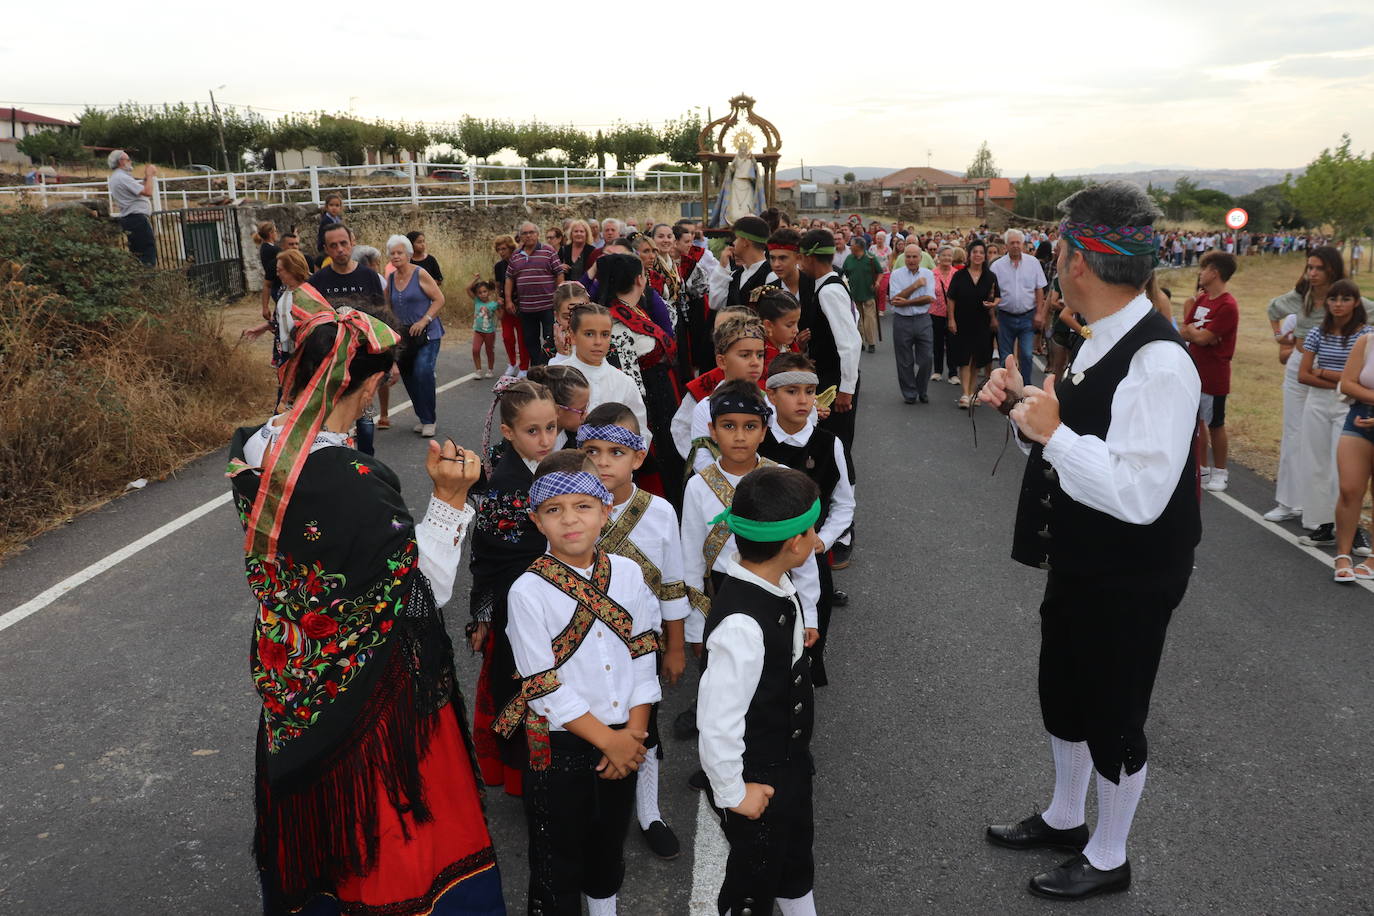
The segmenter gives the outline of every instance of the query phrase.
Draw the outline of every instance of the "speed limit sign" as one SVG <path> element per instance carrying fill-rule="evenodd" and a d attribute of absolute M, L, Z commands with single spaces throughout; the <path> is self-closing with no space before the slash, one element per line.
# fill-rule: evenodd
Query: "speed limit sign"
<path fill-rule="evenodd" d="M 1241 208 L 1233 208 L 1226 213 L 1225 218 L 1226 225 L 1230 228 L 1236 230 L 1244 228 L 1248 222 L 1248 215 L 1247 211 Z"/>

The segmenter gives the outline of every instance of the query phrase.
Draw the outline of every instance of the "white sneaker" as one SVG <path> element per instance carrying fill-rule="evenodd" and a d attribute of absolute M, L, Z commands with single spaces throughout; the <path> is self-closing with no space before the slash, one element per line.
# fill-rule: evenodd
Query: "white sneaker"
<path fill-rule="evenodd" d="M 1265 520 L 1273 522 L 1280 522 L 1301 517 L 1301 509 L 1292 509 L 1280 503 L 1266 513 L 1262 516 Z"/>
<path fill-rule="evenodd" d="M 425 438 L 430 438 L 434 437 L 436 430 L 436 424 L 431 423 L 429 424 L 422 424 L 421 428 L 419 431 L 421 436 Z"/>
<path fill-rule="evenodd" d="M 519 371 L 516 365 L 510 364 L 503 373 L 504 376 L 513 376 L 517 375 Z"/>
<path fill-rule="evenodd" d="M 1201 466 L 1199 469 L 1201 483 L 1205 486 L 1212 474 L 1213 468 L 1209 466 Z"/>
<path fill-rule="evenodd" d="M 424 423 L 415 423 L 412 428 L 412 432 L 419 434 L 423 431 L 424 427 Z"/>
<path fill-rule="evenodd" d="M 942 373 L 937 372 L 933 372 L 930 378 L 931 381 L 939 381 L 942 377 Z"/>
<path fill-rule="evenodd" d="M 1224 468 L 1213 468 L 1210 476 L 1203 485 L 1203 488 L 1209 491 L 1217 492 L 1226 491 L 1228 483 L 1228 471 Z"/>

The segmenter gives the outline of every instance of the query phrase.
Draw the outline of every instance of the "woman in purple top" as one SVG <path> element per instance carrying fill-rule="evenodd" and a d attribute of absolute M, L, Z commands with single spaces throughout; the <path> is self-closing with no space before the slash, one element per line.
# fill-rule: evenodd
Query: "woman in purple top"
<path fill-rule="evenodd" d="M 434 279 L 422 268 L 412 263 L 413 245 L 404 235 L 392 235 L 387 242 L 388 257 L 395 270 L 388 278 L 385 293 L 386 305 L 408 329 L 409 340 L 401 355 L 400 366 L 402 381 L 413 402 L 418 421 L 413 430 L 424 437 L 433 437 L 436 429 L 436 399 L 435 367 L 443 330 L 438 314 L 444 303 L 444 296 Z"/>

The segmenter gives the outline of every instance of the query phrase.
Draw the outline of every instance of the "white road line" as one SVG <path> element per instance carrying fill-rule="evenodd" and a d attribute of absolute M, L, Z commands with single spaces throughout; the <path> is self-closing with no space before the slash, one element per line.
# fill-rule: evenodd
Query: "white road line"
<path fill-rule="evenodd" d="M 66 594 L 218 508 L 231 502 L 231 494 L 223 493 L 176 518 L 135 541 L 70 576 L 21 605 L 0 615 L 0 632 L 42 610 Z M 475 378 L 475 373 L 468 373 L 437 388 L 436 395 Z M 406 401 L 390 408 L 390 413 L 402 413 L 412 407 L 412 402 Z"/>
<path fill-rule="evenodd" d="M 1334 571 L 1334 558 L 1323 551 L 1300 543 L 1297 535 L 1277 524 L 1264 519 L 1262 515 L 1225 492 L 1205 491 L 1245 517 L 1291 544 L 1310 556 L 1320 561 Z M 1374 581 L 1366 580 L 1355 580 L 1356 584 L 1374 593 Z"/>
<path fill-rule="evenodd" d="M 0 632 L 18 623 L 48 606 L 69 592 L 219 507 L 231 502 L 231 493 L 224 493 L 167 523 L 123 548 L 112 553 L 46 590 L 34 598 L 0 616 Z"/>
<path fill-rule="evenodd" d="M 707 803 L 705 791 L 700 793 L 696 824 L 692 886 L 689 907 L 690 916 L 714 916 L 718 913 L 717 898 L 724 879 L 729 848 L 718 818 Z"/>

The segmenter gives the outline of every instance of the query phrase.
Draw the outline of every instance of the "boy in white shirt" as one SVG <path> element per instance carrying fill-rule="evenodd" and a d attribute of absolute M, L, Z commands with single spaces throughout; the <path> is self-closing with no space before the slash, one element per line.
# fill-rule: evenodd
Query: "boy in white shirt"
<path fill-rule="evenodd" d="M 685 670 L 684 623 L 693 603 L 702 606 L 706 599 L 698 590 L 688 588 L 683 581 L 683 559 L 676 512 L 666 500 L 634 485 L 633 476 L 648 454 L 633 412 L 624 404 L 606 403 L 588 414 L 578 432 L 578 445 L 595 466 L 600 479 L 613 496 L 612 514 L 600 537 L 599 546 L 609 553 L 635 561 L 659 603 L 662 639 L 661 673 L 670 685 L 678 683 Z M 640 829 L 651 851 L 662 858 L 671 859 L 680 853 L 680 843 L 662 818 L 658 801 L 659 767 L 663 752 L 658 733 L 658 704 L 653 705 L 646 747 L 649 751 L 637 775 L 636 806 Z"/>
<path fill-rule="evenodd" d="M 599 550 L 597 543 L 614 501 L 583 452 L 563 449 L 541 460 L 529 492 L 531 518 L 548 541 L 548 553 L 536 560 L 509 591 L 507 632 L 522 685 L 519 693 L 501 713 L 494 727 L 507 736 L 523 725 L 531 751 L 523 793 L 530 842 L 529 908 L 548 913 L 578 912 L 584 893 L 591 916 L 613 916 L 624 873 L 623 845 L 633 806 L 637 770 L 645 759 L 650 709 L 662 697 L 655 664 L 660 607 L 634 561 Z"/>

